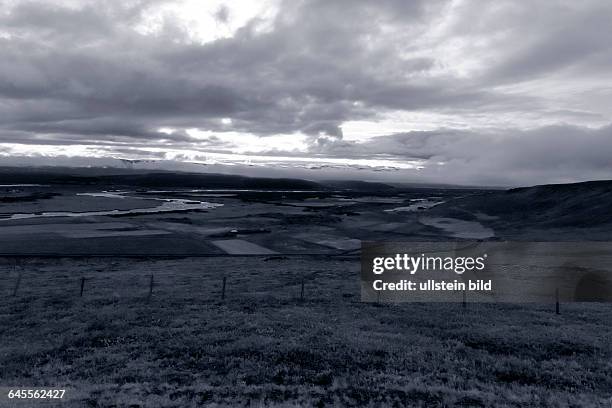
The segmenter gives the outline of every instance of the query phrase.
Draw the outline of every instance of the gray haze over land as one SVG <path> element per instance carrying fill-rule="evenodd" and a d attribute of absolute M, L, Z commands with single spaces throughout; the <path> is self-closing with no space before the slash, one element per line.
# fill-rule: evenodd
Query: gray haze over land
<path fill-rule="evenodd" d="M 64 1 L 0 1 L 0 164 L 21 165 L 116 165 L 118 158 L 153 160 L 159 168 L 182 169 L 185 163 L 200 163 L 200 169 L 264 175 L 359 178 L 397 181 L 500 185 L 523 185 L 611 178 L 612 170 L 612 3 L 601 1 L 508 2 L 452 1 L 313 1 L 217 2 L 147 0 L 122 2 Z"/>

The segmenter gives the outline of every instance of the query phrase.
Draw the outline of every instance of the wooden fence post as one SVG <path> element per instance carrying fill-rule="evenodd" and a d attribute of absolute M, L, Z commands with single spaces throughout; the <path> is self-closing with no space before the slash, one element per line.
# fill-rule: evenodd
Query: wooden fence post
<path fill-rule="evenodd" d="M 85 280 L 85 277 L 81 277 L 80 290 L 80 297 L 82 297 L 83 296 Z"/>
<path fill-rule="evenodd" d="M 12 295 L 13 297 L 17 296 L 18 289 L 19 289 L 22 278 L 22 271 L 20 270 L 18 275 L 17 278 L 16 283 L 14 287 Z"/>
<path fill-rule="evenodd" d="M 151 273 L 150 277 L 149 294 L 148 292 L 147 302 L 149 302 L 152 296 L 154 283 L 154 275 L 152 274 Z"/>
<path fill-rule="evenodd" d="M 221 299 L 223 300 L 225 299 L 226 283 L 227 278 L 224 275 L 222 285 Z"/>
<path fill-rule="evenodd" d="M 559 296 L 559 290 L 560 289 L 556 288 L 555 295 L 556 300 L 555 309 L 556 314 L 559 315 L 560 313 Z"/>
<path fill-rule="evenodd" d="M 304 301 L 304 293 L 305 285 L 304 278 L 302 278 L 301 283 L 301 287 L 300 300 L 303 301 Z"/>

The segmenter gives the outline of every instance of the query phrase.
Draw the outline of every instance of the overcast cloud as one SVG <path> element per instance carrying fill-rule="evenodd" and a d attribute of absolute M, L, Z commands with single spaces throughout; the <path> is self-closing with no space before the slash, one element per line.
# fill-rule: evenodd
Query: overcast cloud
<path fill-rule="evenodd" d="M 415 182 L 516 185 L 612 178 L 612 3 L 604 1 L 491 2 L 477 1 L 330 0 L 294 1 L 181 1 L 147 0 L 113 2 L 75 1 L 0 1 L 0 154 L 2 163 L 82 165 L 90 156 L 93 163 L 110 163 L 116 158 L 160 160 L 160 166 L 177 169 L 177 162 L 202 162 L 215 171 L 226 164 L 239 173 L 247 163 L 273 175 L 274 169 L 304 177 L 344 177 Z"/>

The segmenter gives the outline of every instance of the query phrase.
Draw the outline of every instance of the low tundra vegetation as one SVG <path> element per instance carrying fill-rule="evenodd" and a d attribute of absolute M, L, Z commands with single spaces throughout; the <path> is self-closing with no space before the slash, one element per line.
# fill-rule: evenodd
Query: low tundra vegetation
<path fill-rule="evenodd" d="M 358 262 L 353 259 L 280 258 L 263 262 L 264 257 L 161 260 L 32 260 L 24 264 L 18 294 L 12 296 L 18 270 L 6 267 L 0 282 L 4 294 L 0 299 L 0 385 L 12 387 L 54 387 L 67 388 L 65 406 L 84 407 L 139 406 L 193 407 L 205 404 L 221 406 L 430 406 L 490 407 L 607 406 L 612 396 L 612 308 L 606 304 L 561 304 L 561 315 L 554 315 L 554 305 L 510 305 L 470 304 L 463 310 L 460 304 L 369 304 L 359 302 Z M 228 278 L 224 301 L 220 295 L 222 276 Z M 82 298 L 79 289 L 81 275 L 87 277 Z M 150 274 L 154 275 L 153 291 L 149 298 Z M 305 283 L 304 300 L 300 299 L 302 278 Z"/>

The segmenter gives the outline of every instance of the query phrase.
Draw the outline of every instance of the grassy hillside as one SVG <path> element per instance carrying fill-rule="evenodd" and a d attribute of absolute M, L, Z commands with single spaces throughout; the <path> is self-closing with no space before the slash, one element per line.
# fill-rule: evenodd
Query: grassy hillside
<path fill-rule="evenodd" d="M 611 223 L 610 214 L 612 214 L 612 181 L 594 181 L 582 183 L 549 185 L 511 189 L 506 191 L 490 191 L 451 201 L 436 208 L 435 212 L 442 214 L 450 211 L 454 211 L 453 215 L 467 217 L 476 212 L 481 212 L 488 215 L 500 217 L 502 222 L 529 227 L 588 227 Z"/>
<path fill-rule="evenodd" d="M 482 407 L 496 404 L 509 407 L 606 406 L 612 397 L 612 333 L 610 305 L 594 304 L 562 305 L 562 315 L 555 315 L 553 305 L 470 305 L 464 310 L 457 304 L 364 304 L 359 301 L 358 264 L 356 260 L 223 258 L 142 261 L 111 258 L 79 260 L 34 259 L 25 264 L 16 298 L 11 296 L 18 273 L 4 261 L 0 284 L 0 384 L 12 386 L 42 386 L 67 388 L 65 407 L 154 406 L 189 407 L 207 404 L 222 406 L 262 405 L 267 406 L 459 406 Z M 220 300 L 221 276 L 227 276 L 226 300 Z M 155 276 L 152 298 L 147 302 L 151 273 Z M 305 301 L 299 301 L 301 279 L 305 281 Z M 87 278 L 82 299 L 79 295 L 81 275 Z M 11 407 L 5 398 L 0 405 Z"/>

